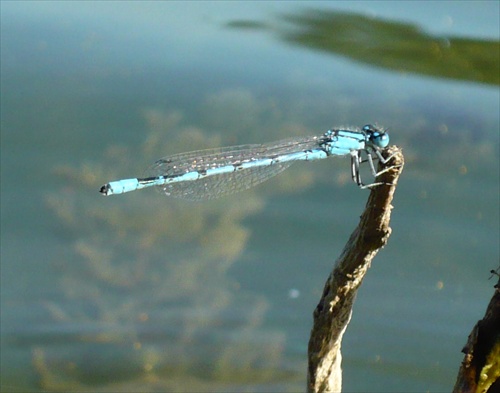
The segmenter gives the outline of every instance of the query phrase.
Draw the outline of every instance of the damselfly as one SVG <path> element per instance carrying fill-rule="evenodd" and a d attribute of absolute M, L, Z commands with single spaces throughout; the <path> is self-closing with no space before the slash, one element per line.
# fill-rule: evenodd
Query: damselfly
<path fill-rule="evenodd" d="M 189 152 L 165 157 L 157 161 L 148 169 L 146 177 L 113 181 L 102 186 L 100 192 L 104 195 L 114 195 L 154 186 L 159 187 L 166 195 L 191 200 L 204 200 L 216 198 L 250 188 L 278 174 L 297 161 L 310 161 L 335 156 L 351 155 L 351 175 L 354 182 L 361 188 L 368 188 L 382 183 L 364 184 L 361 179 L 360 166 L 362 162 L 368 161 L 372 173 L 375 178 L 380 174 L 375 171 L 372 153 L 384 164 L 389 160 L 382 156 L 381 151 L 389 144 L 389 135 L 384 130 L 371 125 L 367 125 L 360 129 L 332 129 L 319 136 L 286 139 L 265 144 L 245 145 Z M 366 154 L 366 159 L 362 158 L 362 153 Z"/>

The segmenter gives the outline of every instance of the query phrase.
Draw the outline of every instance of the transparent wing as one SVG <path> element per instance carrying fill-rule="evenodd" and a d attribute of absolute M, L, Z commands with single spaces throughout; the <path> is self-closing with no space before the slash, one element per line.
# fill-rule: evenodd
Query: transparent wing
<path fill-rule="evenodd" d="M 146 177 L 167 176 L 176 176 L 191 172 L 202 172 L 208 169 L 219 168 L 231 165 L 236 165 L 246 162 L 254 162 L 258 164 L 259 160 L 264 160 L 278 156 L 318 147 L 318 137 L 288 139 L 261 145 L 245 145 L 197 151 L 164 157 L 153 164 L 146 172 Z M 290 166 L 293 161 L 269 165 L 262 165 L 217 175 L 204 177 L 198 180 L 172 183 L 158 186 L 166 195 L 195 201 L 211 199 L 238 192 L 252 187 L 278 174 Z"/>

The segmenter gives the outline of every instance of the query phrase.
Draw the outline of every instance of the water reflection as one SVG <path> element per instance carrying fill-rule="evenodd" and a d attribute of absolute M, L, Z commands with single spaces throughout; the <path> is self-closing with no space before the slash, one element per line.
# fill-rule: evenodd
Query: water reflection
<path fill-rule="evenodd" d="M 100 163 L 87 163 L 78 168 L 58 167 L 54 172 L 65 179 L 65 189 L 47 195 L 46 202 L 60 220 L 73 244 L 73 255 L 56 263 L 61 271 L 60 285 L 64 302 L 44 302 L 44 306 L 60 327 L 76 324 L 85 328 L 67 336 L 63 343 L 72 351 L 67 354 L 52 342 L 36 346 L 33 352 L 33 363 L 43 389 L 58 391 L 87 389 L 92 385 L 125 378 L 153 382 L 157 388 L 179 390 L 201 389 L 202 383 L 197 378 L 210 380 L 208 389 L 220 389 L 219 384 L 261 382 L 279 379 L 276 372 L 281 359 L 284 342 L 284 333 L 268 332 L 262 338 L 258 330 L 269 305 L 263 297 L 239 292 L 237 283 L 226 274 L 245 248 L 250 232 L 241 221 L 263 208 L 263 197 L 254 191 L 242 193 L 238 198 L 229 198 L 206 205 L 163 198 L 150 191 L 133 193 L 130 197 L 101 198 L 96 204 L 95 198 L 89 199 L 82 190 L 95 188 L 101 181 L 137 172 L 138 160 L 163 156 L 166 151 L 181 151 L 219 146 L 221 137 L 216 135 L 209 136 L 199 128 L 182 125 L 182 116 L 178 111 L 166 112 L 153 108 L 144 108 L 143 115 L 150 132 L 143 144 L 134 150 L 119 145 L 110 147 Z M 221 114 L 221 105 L 225 107 L 227 92 L 209 99 L 212 111 Z M 294 191 L 311 184 L 312 176 L 293 176 Z M 248 109 L 248 94 L 240 101 L 230 94 L 233 109 Z M 281 182 L 285 191 L 290 180 L 285 176 Z M 170 375 L 164 386 L 161 381 L 165 375 Z M 107 375 L 102 381 L 98 374 Z M 171 383 L 178 378 L 179 384 Z"/>
<path fill-rule="evenodd" d="M 362 63 L 403 73 L 426 75 L 441 78 L 453 79 L 497 85 L 500 84 L 500 41 L 434 36 L 422 30 L 416 25 L 358 14 L 321 9 L 292 14 L 281 15 L 280 21 L 289 24 L 284 28 L 277 25 L 273 30 L 286 42 L 312 49 L 343 56 Z M 270 29 L 269 25 L 257 21 L 235 20 L 228 23 L 227 27 L 241 29 Z"/>

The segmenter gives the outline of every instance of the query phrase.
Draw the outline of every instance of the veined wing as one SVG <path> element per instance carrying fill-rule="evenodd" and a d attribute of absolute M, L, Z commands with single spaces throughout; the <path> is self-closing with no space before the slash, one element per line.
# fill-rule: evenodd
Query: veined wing
<path fill-rule="evenodd" d="M 164 157 L 153 164 L 146 172 L 146 177 L 154 177 L 158 176 L 173 177 L 183 174 L 193 172 L 204 173 L 207 169 L 221 168 L 227 166 L 237 166 L 243 163 L 252 163 L 256 166 L 232 171 L 226 173 L 203 177 L 193 181 L 175 182 L 158 186 L 166 195 L 195 201 L 211 199 L 238 192 L 252 187 L 267 180 L 283 171 L 291 165 L 293 161 L 275 163 L 271 165 L 259 165 L 259 163 L 269 159 L 318 147 L 319 138 L 315 136 L 303 138 L 292 138 L 260 145 L 244 145 L 196 151 Z"/>

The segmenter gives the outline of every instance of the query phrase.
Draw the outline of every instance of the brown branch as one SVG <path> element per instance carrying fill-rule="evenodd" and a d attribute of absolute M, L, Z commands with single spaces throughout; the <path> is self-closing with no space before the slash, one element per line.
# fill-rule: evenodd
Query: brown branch
<path fill-rule="evenodd" d="M 400 149 L 395 146 L 390 146 L 384 153 L 385 157 L 392 156 L 391 160 L 384 166 L 389 169 L 378 177 L 377 181 L 385 183 L 372 189 L 364 212 L 361 217 L 358 227 L 354 230 L 327 281 L 321 299 L 314 312 L 314 322 L 310 338 L 308 350 L 308 392 L 340 392 L 342 379 L 341 368 L 341 341 L 350 319 L 356 293 L 373 259 L 379 250 L 386 244 L 391 232 L 389 225 L 393 197 L 399 176 L 403 168 L 404 158 Z"/>
<path fill-rule="evenodd" d="M 467 344 L 462 350 L 465 354 L 457 379 L 453 392 L 458 393 L 464 392 L 491 393 L 500 391 L 500 276 L 493 295 L 489 304 L 484 318 L 476 323 L 469 336 Z"/>

